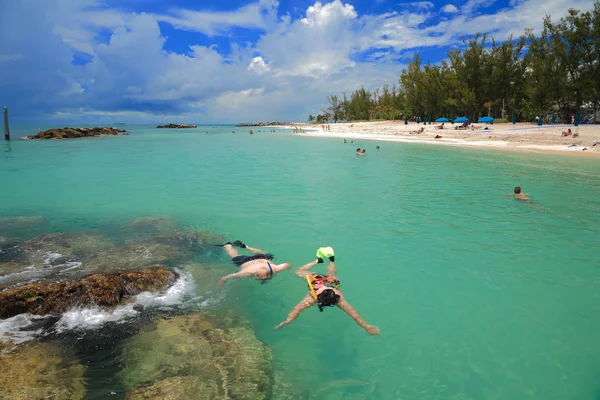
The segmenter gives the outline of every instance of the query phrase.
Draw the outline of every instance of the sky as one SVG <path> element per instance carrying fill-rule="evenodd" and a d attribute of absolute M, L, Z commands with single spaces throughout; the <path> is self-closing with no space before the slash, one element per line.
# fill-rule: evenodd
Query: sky
<path fill-rule="evenodd" d="M 573 8 L 586 11 L 592 8 L 592 0 L 470 0 L 454 2 L 443 0 L 408 2 L 385 0 L 311 1 L 305 0 L 0 0 L 0 105 L 9 107 L 11 123 L 154 123 L 181 122 L 202 124 L 271 121 L 305 121 L 309 114 L 317 115 L 327 104 L 327 95 L 353 91 L 361 86 L 371 90 L 385 83 L 393 85 L 414 54 L 419 53 L 426 62 L 439 63 L 450 49 L 463 47 L 461 39 L 485 31 L 499 41 L 522 34 L 527 27 L 540 32 L 545 14 L 557 20 Z"/>

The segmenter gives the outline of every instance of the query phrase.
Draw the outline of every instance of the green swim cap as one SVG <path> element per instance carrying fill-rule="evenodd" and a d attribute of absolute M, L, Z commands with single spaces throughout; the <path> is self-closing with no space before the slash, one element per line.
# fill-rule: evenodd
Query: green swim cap
<path fill-rule="evenodd" d="M 316 255 L 319 258 L 328 258 L 334 256 L 334 251 L 332 247 L 322 247 L 318 249 Z"/>

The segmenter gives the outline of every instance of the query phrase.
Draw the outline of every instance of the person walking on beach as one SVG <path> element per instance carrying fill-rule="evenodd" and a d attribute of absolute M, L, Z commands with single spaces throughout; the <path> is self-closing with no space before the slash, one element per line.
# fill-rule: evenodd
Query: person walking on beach
<path fill-rule="evenodd" d="M 518 186 L 514 188 L 514 193 L 510 194 L 512 196 L 517 200 L 522 201 L 530 201 L 528 194 L 522 193 L 521 187 L 519 186 Z"/>
<path fill-rule="evenodd" d="M 317 304 L 320 312 L 323 312 L 324 307 L 332 307 L 336 306 L 346 312 L 349 316 L 355 320 L 357 324 L 367 331 L 371 335 L 377 335 L 381 332 L 377 327 L 367 324 L 358 313 L 345 299 L 339 288 L 340 283 L 339 279 L 335 276 L 336 270 L 334 250 L 330 247 L 323 247 L 318 249 L 317 254 L 317 259 L 301 267 L 294 273 L 300 278 L 306 281 L 309 291 L 306 295 L 294 308 L 289 314 L 286 320 L 280 323 L 275 329 L 279 329 L 288 324 L 297 318 L 300 312 Z M 318 264 L 322 263 L 325 257 L 329 259 L 329 263 L 325 275 L 310 272 L 310 270 Z"/>
<path fill-rule="evenodd" d="M 272 278 L 275 274 L 286 270 L 292 267 L 290 263 L 276 264 L 272 262 L 274 256 L 271 254 L 265 254 L 262 250 L 245 245 L 241 241 L 237 240 L 233 243 L 227 242 L 222 246 L 231 258 L 233 263 L 239 267 L 239 272 L 227 275 L 220 279 L 218 285 L 221 287 L 228 280 L 234 278 L 248 278 L 254 276 L 255 279 L 265 283 Z M 251 256 L 240 255 L 234 246 L 245 249 L 255 254 Z"/>

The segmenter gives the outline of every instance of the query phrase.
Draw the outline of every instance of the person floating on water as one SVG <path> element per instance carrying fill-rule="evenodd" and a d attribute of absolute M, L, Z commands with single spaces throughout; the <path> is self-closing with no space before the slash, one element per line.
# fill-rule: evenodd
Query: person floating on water
<path fill-rule="evenodd" d="M 336 271 L 334 250 L 330 247 L 323 247 L 318 249 L 316 260 L 305 265 L 294 272 L 297 276 L 306 281 L 309 291 L 305 297 L 294 308 L 289 314 L 286 320 L 274 328 L 279 329 L 288 324 L 297 318 L 300 312 L 316 304 L 322 313 L 324 308 L 336 306 L 344 311 L 371 335 L 378 335 L 380 332 L 379 328 L 367 324 L 346 300 L 339 289 L 340 281 L 335 275 Z M 325 275 L 310 272 L 309 270 L 322 262 L 325 257 L 329 259 L 329 264 Z"/>
<path fill-rule="evenodd" d="M 250 247 L 244 244 L 241 241 L 237 240 L 232 243 L 228 242 L 223 245 L 221 245 L 232 259 L 232 262 L 240 268 L 239 272 L 227 275 L 220 279 L 218 285 L 221 286 L 229 279 L 236 278 L 247 278 L 253 276 L 258 280 L 265 283 L 272 278 L 274 274 L 278 273 L 291 268 L 291 264 L 287 263 L 279 264 L 272 263 L 273 258 L 273 254 L 265 254 L 262 250 Z M 239 255 L 237 250 L 233 246 L 245 249 L 255 254 L 250 256 Z"/>
<path fill-rule="evenodd" d="M 521 187 L 519 186 L 518 186 L 514 188 L 514 193 L 509 195 L 514 196 L 516 200 L 525 201 L 530 201 L 528 194 L 522 193 Z"/>

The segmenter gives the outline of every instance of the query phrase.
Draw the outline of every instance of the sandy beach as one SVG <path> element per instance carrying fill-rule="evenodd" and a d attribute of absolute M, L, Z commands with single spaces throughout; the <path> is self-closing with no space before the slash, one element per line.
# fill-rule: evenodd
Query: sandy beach
<path fill-rule="evenodd" d="M 444 123 L 444 129 L 435 128 L 439 123 L 427 125 L 412 123 L 405 125 L 403 121 L 378 121 L 376 122 L 362 122 L 330 124 L 331 131 L 324 131 L 321 125 L 311 124 L 299 124 L 294 126 L 301 128 L 304 132 L 297 135 L 312 137 L 327 137 L 345 139 L 349 141 L 362 139 L 422 143 L 439 145 L 474 146 L 515 151 L 525 151 L 543 153 L 566 154 L 581 156 L 600 157 L 600 125 L 581 125 L 577 127 L 570 125 L 545 125 L 539 126 L 529 123 L 518 123 L 514 125 L 510 123 L 494 124 L 474 124 L 475 129 L 457 130 L 449 123 Z M 570 128 L 576 136 L 561 137 L 562 132 Z M 423 133 L 411 133 L 419 130 L 424 127 Z M 594 140 L 599 144 L 593 147 Z M 285 127 L 293 129 L 294 125 Z M 436 139 L 437 134 L 442 137 Z"/>

